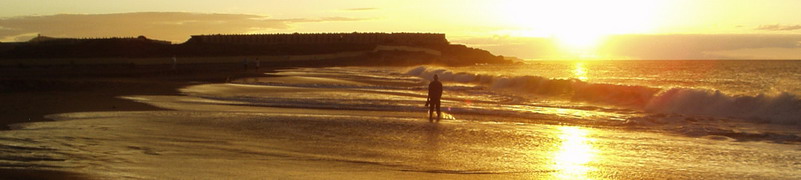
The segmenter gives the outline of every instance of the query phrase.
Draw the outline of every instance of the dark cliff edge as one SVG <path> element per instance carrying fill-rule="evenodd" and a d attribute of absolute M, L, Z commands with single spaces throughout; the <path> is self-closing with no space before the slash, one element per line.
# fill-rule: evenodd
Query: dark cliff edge
<path fill-rule="evenodd" d="M 402 44 L 390 42 L 370 43 L 337 42 L 331 43 L 278 43 L 264 44 L 230 43 L 210 43 L 189 41 L 181 44 L 172 44 L 166 41 L 154 40 L 142 36 L 134 38 L 79 39 L 57 38 L 44 38 L 40 36 L 28 42 L 20 43 L 0 43 L 0 61 L 11 59 L 20 60 L 31 59 L 88 58 L 136 58 L 211 57 L 284 56 L 294 56 L 327 54 L 347 52 L 365 52 L 362 56 L 331 59 L 331 64 L 362 65 L 403 65 L 434 64 L 456 66 L 489 63 L 510 63 L 501 56 L 496 56 L 485 50 L 445 42 L 440 44 Z M 380 49 L 387 46 L 423 49 L 428 52 L 412 51 L 402 49 Z"/>

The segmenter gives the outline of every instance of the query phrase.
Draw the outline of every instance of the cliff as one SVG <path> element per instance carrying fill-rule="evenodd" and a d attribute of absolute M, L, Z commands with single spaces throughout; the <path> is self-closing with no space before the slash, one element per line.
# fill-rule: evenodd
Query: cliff
<path fill-rule="evenodd" d="M 242 56 L 291 56 L 340 53 L 344 52 L 353 53 L 363 53 L 363 56 L 350 58 L 350 61 L 359 61 L 363 64 L 391 64 L 395 65 L 416 64 L 470 65 L 480 63 L 506 63 L 503 57 L 493 55 L 487 51 L 448 43 L 443 34 L 413 33 L 324 33 L 322 34 L 281 34 L 259 35 L 197 35 L 185 43 L 179 44 L 170 44 L 169 42 L 149 39 L 143 36 L 132 38 L 79 39 L 69 38 L 53 38 L 42 36 L 37 37 L 26 43 L 0 43 L 0 59 L 93 58 L 132 58 L 177 57 L 219 57 Z"/>

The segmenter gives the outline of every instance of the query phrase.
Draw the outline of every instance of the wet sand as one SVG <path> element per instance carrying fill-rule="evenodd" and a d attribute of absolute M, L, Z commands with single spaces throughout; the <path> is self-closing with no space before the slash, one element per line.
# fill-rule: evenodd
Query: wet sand
<path fill-rule="evenodd" d="M 321 67 L 343 65 L 351 65 L 372 64 L 368 62 L 363 62 L 357 59 L 311 60 L 279 61 L 260 61 L 260 67 L 257 68 L 255 62 L 251 62 L 245 69 L 239 60 L 234 63 L 201 63 L 181 62 L 174 68 L 169 64 L 140 65 L 113 61 L 109 64 L 103 64 L 105 59 L 94 59 L 92 64 L 76 65 L 63 64 L 62 60 L 57 59 L 55 63 L 40 63 L 22 66 L 0 66 L 0 97 L 6 105 L 0 106 L 0 130 L 8 130 L 10 124 L 41 121 L 48 121 L 43 115 L 59 113 L 93 111 L 159 110 L 151 106 L 117 98 L 122 95 L 173 95 L 178 93 L 176 89 L 192 84 L 225 82 L 236 79 L 247 77 L 263 77 L 265 72 L 271 72 L 275 70 L 296 67 Z M 235 57 L 239 59 L 244 57 Z"/>
<path fill-rule="evenodd" d="M 49 180 L 73 180 L 92 179 L 85 175 L 71 172 L 51 170 L 41 170 L 19 169 L 6 169 L 0 168 L 0 179 L 7 179 L 11 180 L 26 179 Z"/>
<path fill-rule="evenodd" d="M 305 93 L 324 94 L 331 90 L 299 87 L 268 87 L 233 84 L 199 84 L 180 89 L 185 95 L 136 95 L 123 98 L 169 110 L 145 111 L 76 112 L 51 115 L 57 121 L 26 124 L 21 130 L 0 132 L 0 141 L 10 145 L 1 149 L 28 149 L 25 153 L 8 154 L 16 160 L 3 165 L 29 167 L 33 169 L 61 169 L 99 179 L 211 179 L 235 177 L 245 179 L 372 179 L 376 178 L 399 179 L 701 179 L 763 178 L 772 179 L 792 178 L 799 176 L 788 167 L 771 167 L 763 161 L 799 153 L 781 154 L 794 146 L 759 143 L 744 143 L 671 136 L 654 133 L 565 125 L 530 123 L 517 123 L 490 116 L 461 116 L 430 124 L 420 112 L 287 108 L 264 106 L 257 103 L 199 98 L 210 95 L 249 95 L 254 96 Z"/>
<path fill-rule="evenodd" d="M 184 83 L 158 82 L 120 82 L 120 80 L 98 80 L 90 83 L 98 83 L 103 85 L 89 85 L 89 87 L 82 87 L 82 90 L 68 91 L 62 91 L 52 90 L 36 92 L 21 92 L 1 93 L 0 98 L 7 104 L 0 107 L 0 113 L 4 115 L 2 122 L 2 129 L 8 129 L 11 124 L 17 123 L 43 121 L 47 120 L 43 115 L 72 112 L 99 111 L 121 111 L 144 110 L 160 110 L 157 108 L 143 104 L 117 98 L 117 96 L 139 93 L 146 94 L 176 94 L 173 88 L 180 86 Z M 83 83 L 81 82 L 69 82 L 72 80 L 57 80 L 57 83 Z M 138 86 L 141 88 L 133 89 L 127 89 L 133 86 Z"/>
<path fill-rule="evenodd" d="M 257 77 L 275 68 L 266 68 L 243 70 L 240 64 L 197 64 L 183 66 L 174 70 L 169 66 L 160 65 L 131 67 L 124 65 L 88 66 L 68 67 L 60 66 L 54 67 L 0 68 L 0 97 L 5 105 L 0 106 L 0 114 L 4 114 L 0 121 L 0 129 L 7 130 L 11 124 L 41 121 L 48 121 L 44 116 L 50 114 L 73 112 L 100 111 L 126 111 L 149 110 L 164 110 L 152 106 L 118 98 L 124 95 L 178 95 L 177 89 L 191 84 L 224 82 L 230 79 L 253 76 Z"/>
<path fill-rule="evenodd" d="M 46 117 L 47 115 L 74 112 L 134 111 L 165 110 L 161 108 L 120 98 L 125 95 L 179 95 L 178 88 L 199 83 L 224 82 L 229 79 L 250 76 L 259 76 L 264 72 L 272 70 L 267 68 L 244 70 L 239 64 L 233 65 L 222 65 L 216 64 L 208 65 L 196 64 L 174 69 L 169 66 L 144 66 L 134 67 L 115 65 L 104 65 L 71 67 L 59 66 L 55 67 L 45 66 L 21 68 L 9 67 L 0 68 L 0 98 L 4 105 L 0 106 L 0 130 L 8 130 L 16 127 L 20 123 L 28 123 L 53 120 Z M 0 179 L 85 179 L 89 176 L 78 173 L 59 170 L 7 166 L 0 168 Z"/>
<path fill-rule="evenodd" d="M 280 69 L 300 66 L 305 67 L 330 66 L 335 64 L 328 61 L 305 61 L 301 62 L 263 62 L 258 69 L 252 65 L 246 69 L 240 63 L 226 64 L 182 64 L 175 69 L 170 65 L 142 65 L 114 64 L 80 65 L 74 66 L 41 64 L 37 66 L 16 67 L 0 66 L 0 98 L 4 105 L 0 106 L 0 131 L 15 129 L 22 123 L 48 122 L 54 120 L 46 115 L 76 112 L 115 112 L 138 111 L 163 111 L 168 109 L 134 101 L 121 97 L 132 95 L 175 96 L 180 94 L 179 89 L 187 86 L 206 83 L 221 83 L 247 77 L 263 77 L 264 73 Z M 0 169 L 0 179 L 83 179 L 91 176 L 56 168 L 21 167 L 5 164 Z"/>
<path fill-rule="evenodd" d="M 797 173 L 799 152 L 796 145 L 759 142 L 740 142 L 678 136 L 619 128 L 595 127 L 578 123 L 545 123 L 538 119 L 518 121 L 501 116 L 457 114 L 438 123 L 428 123 L 422 104 L 422 89 L 380 89 L 358 88 L 366 82 L 323 76 L 310 76 L 290 71 L 279 75 L 256 78 L 238 78 L 232 83 L 213 83 L 222 76 L 210 77 L 202 82 L 181 81 L 183 77 L 148 81 L 156 90 L 159 83 L 173 83 L 179 88 L 152 94 L 123 93 L 115 99 L 141 104 L 149 109 L 86 111 L 52 114 L 44 118 L 56 121 L 27 123 L 14 130 L 0 132 L 0 151 L 6 152 L 0 160 L 0 165 L 14 177 L 34 178 L 32 171 L 52 177 L 86 177 L 90 179 L 217 179 L 224 178 L 257 179 L 570 179 L 795 179 L 801 176 Z M 370 110 L 374 107 L 384 107 L 384 110 Z M 446 99 L 445 103 L 453 103 L 455 99 Z M 412 109 L 396 108 L 400 104 Z"/>

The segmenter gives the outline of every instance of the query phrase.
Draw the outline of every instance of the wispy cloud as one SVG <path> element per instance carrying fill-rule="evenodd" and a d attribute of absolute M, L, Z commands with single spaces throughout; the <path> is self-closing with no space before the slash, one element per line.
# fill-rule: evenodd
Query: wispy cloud
<path fill-rule="evenodd" d="M 332 22 L 353 21 L 358 21 L 371 20 L 368 18 L 360 18 L 340 17 L 325 17 L 321 18 L 317 18 L 313 19 L 307 18 L 303 18 L 283 19 L 274 19 L 274 21 L 286 23 L 303 23 L 324 22 Z"/>
<path fill-rule="evenodd" d="M 775 31 L 786 31 L 801 30 L 801 25 L 782 25 L 776 24 L 774 25 L 762 25 L 755 28 L 756 30 Z"/>
<path fill-rule="evenodd" d="M 342 10 L 349 11 L 367 11 L 376 10 L 379 8 L 347 8 L 349 9 L 344 9 Z"/>
<path fill-rule="evenodd" d="M 722 59 L 742 59 L 765 60 L 788 59 L 796 60 L 801 59 L 801 48 L 747 48 L 743 49 L 739 49 L 727 50 L 715 51 L 703 52 L 710 56 L 716 57 L 720 57 Z"/>
<path fill-rule="evenodd" d="M 99 14 L 62 14 L 42 16 L 23 16 L 0 19 L 0 40 L 7 41 L 22 35 L 37 34 L 60 37 L 94 37 L 133 36 L 144 35 L 152 38 L 169 40 L 176 42 L 184 41 L 194 34 L 243 33 L 261 30 L 290 29 L 293 24 L 300 23 L 355 21 L 366 20 L 359 18 L 338 17 L 275 19 L 266 16 L 243 14 L 218 14 L 175 12 L 136 12 L 134 13 Z"/>
<path fill-rule="evenodd" d="M 791 57 L 789 56 L 777 56 L 774 54 L 770 54 L 771 50 L 777 53 L 798 52 L 787 50 L 798 48 L 798 41 L 801 41 L 801 35 L 794 35 L 790 34 L 784 35 L 751 34 L 753 35 L 621 35 L 612 37 L 606 42 L 602 48 L 603 52 L 620 56 L 631 57 L 635 59 L 745 59 L 778 59 L 775 57 Z M 800 56 L 796 54 L 796 59 Z"/>
<path fill-rule="evenodd" d="M 720 35 L 702 34 L 695 35 L 689 34 L 662 34 L 660 35 L 617 35 L 609 37 L 597 49 L 598 55 L 607 56 L 612 59 L 618 58 L 625 59 L 801 59 L 801 35 L 787 34 L 782 35 L 776 34 L 753 34 L 749 35 L 739 34 Z M 562 55 L 558 40 L 548 38 L 493 36 L 495 37 L 451 39 L 453 43 L 462 43 L 488 50 L 494 53 L 507 56 L 514 56 L 526 59 L 540 59 L 557 58 Z"/>

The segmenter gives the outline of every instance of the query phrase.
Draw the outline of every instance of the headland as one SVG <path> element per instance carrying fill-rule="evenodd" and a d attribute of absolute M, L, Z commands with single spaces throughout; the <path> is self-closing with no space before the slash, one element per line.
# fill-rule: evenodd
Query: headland
<path fill-rule="evenodd" d="M 107 64 L 126 64 L 131 65 L 221 63 L 277 62 L 324 61 L 329 64 L 358 65 L 406 65 L 429 64 L 454 65 L 471 65 L 481 63 L 502 63 L 507 62 L 503 57 L 494 55 L 487 51 L 451 43 L 446 39 L 445 34 L 427 33 L 302 33 L 280 34 L 228 34 L 194 35 L 184 43 L 176 44 L 166 41 L 151 39 L 144 36 L 134 37 L 90 38 L 59 38 L 39 36 L 27 42 L 9 43 L 0 43 L 0 66 L 27 66 Z"/>
<path fill-rule="evenodd" d="M 284 34 L 228 34 L 194 35 L 188 41 L 179 44 L 143 37 L 81 38 L 55 38 L 41 35 L 26 42 L 10 43 L 0 43 L 0 96 L 6 103 L 0 110 L 4 116 L 1 124 L 3 130 L 10 124 L 46 120 L 43 115 L 59 113 L 89 111 L 150 110 L 158 108 L 117 98 L 118 96 L 135 94 L 168 95 L 179 93 L 175 89 L 195 83 L 217 83 L 244 77 L 262 76 L 266 72 L 281 68 L 355 65 L 378 66 L 396 66 L 426 64 L 453 65 L 471 65 L 479 63 L 507 63 L 502 57 L 493 55 L 487 51 L 449 43 L 444 34 L 428 33 L 288 33 Z"/>

